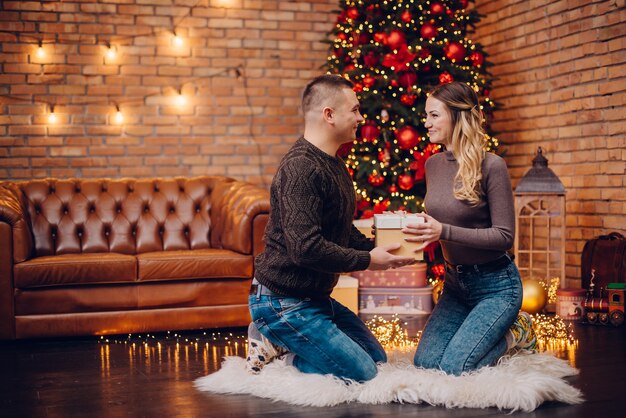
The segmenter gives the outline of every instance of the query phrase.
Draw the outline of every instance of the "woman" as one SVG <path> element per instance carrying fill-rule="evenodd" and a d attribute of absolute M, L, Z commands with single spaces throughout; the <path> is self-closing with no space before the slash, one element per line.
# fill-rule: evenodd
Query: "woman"
<path fill-rule="evenodd" d="M 522 300 L 522 286 L 518 270 L 506 252 L 512 245 L 514 237 L 514 206 L 510 180 L 504 160 L 495 154 L 485 152 L 483 148 L 485 135 L 481 126 L 482 116 L 477 95 L 467 84 L 455 82 L 439 86 L 430 94 L 426 102 L 426 124 L 431 142 L 445 146 L 446 151 L 431 157 L 426 164 L 427 193 L 425 199 L 426 214 L 421 214 L 425 222 L 408 225 L 403 231 L 412 235 L 405 240 L 423 242 L 425 246 L 440 239 L 446 266 L 444 290 L 423 332 L 414 360 L 416 367 L 436 368 L 455 375 L 493 364 L 508 350 L 514 347 L 533 349 L 536 341 L 528 313 L 519 313 Z"/>

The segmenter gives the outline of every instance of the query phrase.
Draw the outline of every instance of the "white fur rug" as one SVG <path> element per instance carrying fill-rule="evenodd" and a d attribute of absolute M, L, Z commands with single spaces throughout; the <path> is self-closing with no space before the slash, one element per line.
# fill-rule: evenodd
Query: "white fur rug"
<path fill-rule="evenodd" d="M 565 381 L 564 377 L 578 374 L 578 370 L 573 368 L 565 361 L 546 353 L 536 354 L 520 354 L 502 359 L 498 365 L 460 376 L 451 376 L 435 370 L 416 369 L 411 363 L 412 353 L 393 352 L 389 356 L 389 363 L 379 365 L 379 374 L 370 382 L 346 384 L 341 380 L 329 375 L 304 374 L 291 367 L 278 362 L 270 363 L 257 375 L 249 374 L 245 369 L 245 359 L 238 357 L 226 357 L 219 371 L 196 380 L 195 387 L 201 391 L 224 394 L 248 394 L 296 405 L 323 407 L 349 402 L 357 402 L 369 404 L 381 404 L 394 402 L 439 405 L 449 408 L 482 408 L 493 407 L 514 411 L 532 411 L 546 401 L 558 401 L 570 404 L 577 404 L 583 401 L 581 392 Z"/>

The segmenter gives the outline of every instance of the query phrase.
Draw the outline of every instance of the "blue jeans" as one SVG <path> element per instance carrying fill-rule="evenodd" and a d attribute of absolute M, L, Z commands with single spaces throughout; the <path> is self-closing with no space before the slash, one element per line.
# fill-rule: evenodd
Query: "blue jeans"
<path fill-rule="evenodd" d="M 493 271 L 472 271 L 465 273 L 459 273 L 447 267 L 443 292 L 424 329 L 414 359 L 414 364 L 419 367 L 440 369 L 449 374 L 459 375 L 464 372 L 494 364 L 507 350 L 505 335 L 517 317 L 522 301 L 522 287 L 519 272 L 513 261 L 506 266 Z"/>
<path fill-rule="evenodd" d="M 293 365 L 300 371 L 306 373 L 329 374 L 342 378 L 362 382 L 372 379 L 377 375 L 376 363 L 386 361 L 385 351 L 363 322 L 350 310 L 331 298 L 316 300 L 287 297 L 249 295 L 250 314 L 259 331 L 272 342 L 285 348 L 295 354 Z"/>

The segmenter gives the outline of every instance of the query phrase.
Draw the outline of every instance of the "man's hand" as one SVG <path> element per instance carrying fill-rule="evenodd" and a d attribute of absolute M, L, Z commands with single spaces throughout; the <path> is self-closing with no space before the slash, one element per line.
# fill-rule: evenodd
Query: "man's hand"
<path fill-rule="evenodd" d="M 371 270 L 386 270 L 390 268 L 395 268 L 404 266 L 415 262 L 415 259 L 411 257 L 399 256 L 394 255 L 388 252 L 401 248 L 401 244 L 391 244 L 377 247 L 370 251 L 371 260 L 368 269 Z"/>

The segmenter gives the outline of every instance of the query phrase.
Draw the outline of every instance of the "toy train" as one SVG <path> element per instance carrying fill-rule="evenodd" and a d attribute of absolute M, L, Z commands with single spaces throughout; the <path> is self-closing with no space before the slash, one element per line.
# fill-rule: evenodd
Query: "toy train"
<path fill-rule="evenodd" d="M 603 288 L 600 292 L 600 297 L 594 297 L 592 285 L 586 297 L 582 304 L 582 317 L 583 321 L 592 324 L 610 324 L 614 326 L 619 326 L 624 322 L 625 310 L 624 304 L 626 288 L 626 283 L 609 283 L 606 290 L 607 296 L 605 297 Z"/>

